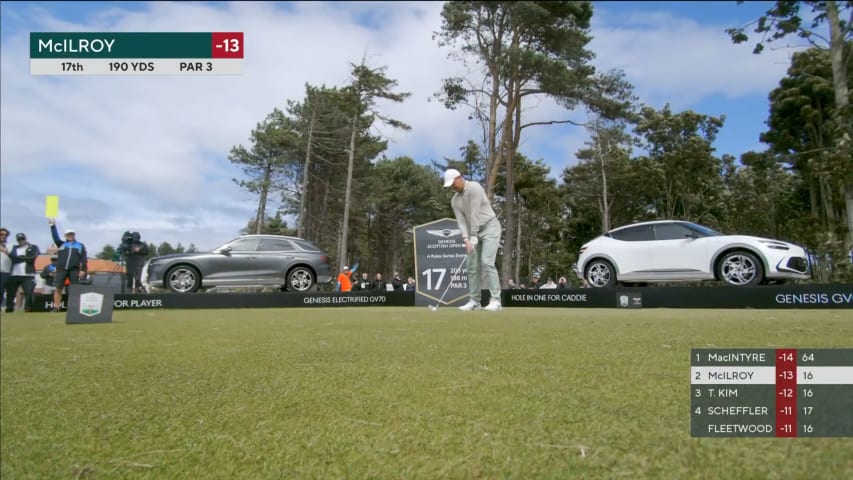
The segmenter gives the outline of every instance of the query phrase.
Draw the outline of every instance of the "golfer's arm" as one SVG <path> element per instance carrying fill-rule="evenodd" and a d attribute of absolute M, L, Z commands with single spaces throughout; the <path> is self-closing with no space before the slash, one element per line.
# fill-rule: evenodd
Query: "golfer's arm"
<path fill-rule="evenodd" d="M 463 239 L 466 240 L 469 238 L 469 231 L 467 222 L 465 218 L 465 215 L 456 202 L 452 202 L 452 206 L 459 228 L 460 228 Z M 463 201 L 458 203 L 464 203 Z"/>
<path fill-rule="evenodd" d="M 470 235 L 475 238 L 478 234 L 480 225 L 480 212 L 483 202 L 487 202 L 487 200 L 484 189 L 478 185 L 476 187 L 472 188 L 468 196 L 468 202 L 466 206 L 467 215 L 470 220 Z"/>

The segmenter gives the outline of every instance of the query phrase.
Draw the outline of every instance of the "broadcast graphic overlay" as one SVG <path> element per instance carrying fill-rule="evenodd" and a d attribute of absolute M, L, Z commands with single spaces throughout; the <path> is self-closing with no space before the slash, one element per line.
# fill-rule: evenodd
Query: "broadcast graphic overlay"
<path fill-rule="evenodd" d="M 853 349 L 691 349 L 691 436 L 696 437 L 853 437 Z"/>
<path fill-rule="evenodd" d="M 131 32 L 109 33 L 85 32 L 30 32 L 30 75 L 238 75 L 243 73 L 244 48 L 243 32 Z"/>

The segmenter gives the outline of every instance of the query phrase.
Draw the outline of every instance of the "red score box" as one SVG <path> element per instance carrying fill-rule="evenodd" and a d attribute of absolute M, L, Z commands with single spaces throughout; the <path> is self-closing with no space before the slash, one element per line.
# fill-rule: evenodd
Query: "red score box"
<path fill-rule="evenodd" d="M 211 58 L 244 58 L 244 46 L 243 42 L 244 36 L 243 32 L 212 32 L 212 53 Z"/>
<path fill-rule="evenodd" d="M 796 378 L 797 372 L 797 349 L 778 349 L 775 351 L 776 381 L 776 437 L 797 437 L 797 382 Z"/>

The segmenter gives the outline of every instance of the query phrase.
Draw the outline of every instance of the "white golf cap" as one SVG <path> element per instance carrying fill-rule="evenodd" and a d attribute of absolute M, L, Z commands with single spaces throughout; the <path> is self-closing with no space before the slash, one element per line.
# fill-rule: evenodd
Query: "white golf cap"
<path fill-rule="evenodd" d="M 75 234 L 75 231 L 72 229 L 67 229 L 64 233 L 65 236 L 72 234 Z"/>
<path fill-rule="evenodd" d="M 458 170 L 454 169 L 448 169 L 444 174 L 444 187 L 448 188 L 453 184 L 454 180 L 462 175 Z"/>

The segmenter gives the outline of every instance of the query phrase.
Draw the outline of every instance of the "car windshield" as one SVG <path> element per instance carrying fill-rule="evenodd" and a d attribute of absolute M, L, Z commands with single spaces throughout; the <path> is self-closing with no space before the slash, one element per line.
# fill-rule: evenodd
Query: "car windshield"
<path fill-rule="evenodd" d="M 690 229 L 698 232 L 704 236 L 723 236 L 724 234 L 704 226 L 690 222 L 684 222 L 683 224 Z"/>

